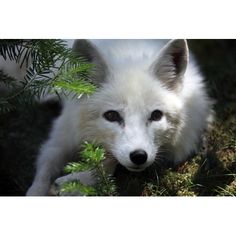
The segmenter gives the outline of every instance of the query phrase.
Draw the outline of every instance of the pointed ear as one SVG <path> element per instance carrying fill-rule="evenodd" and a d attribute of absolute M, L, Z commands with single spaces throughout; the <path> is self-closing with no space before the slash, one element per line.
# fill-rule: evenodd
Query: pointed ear
<path fill-rule="evenodd" d="M 187 67 L 189 55 L 187 43 L 187 42 L 188 41 L 179 39 L 177 40 L 173 40 L 168 43 L 167 44 L 161 51 L 157 59 L 153 64 L 151 68 L 157 78 L 162 82 L 163 82 L 166 87 L 172 90 L 174 90 L 178 88 L 182 81 L 183 76 L 185 73 Z"/>
<path fill-rule="evenodd" d="M 94 45 L 90 42 L 88 40 L 82 39 L 78 39 L 77 41 L 76 39 L 73 45 L 73 51 L 77 53 L 87 60 L 87 61 L 92 63 L 93 65 L 94 63 L 94 69 L 93 67 L 91 78 L 92 82 L 98 85 L 104 81 L 107 75 L 108 71 L 108 69 L 106 64 L 102 56 L 99 52 L 95 45 Z"/>

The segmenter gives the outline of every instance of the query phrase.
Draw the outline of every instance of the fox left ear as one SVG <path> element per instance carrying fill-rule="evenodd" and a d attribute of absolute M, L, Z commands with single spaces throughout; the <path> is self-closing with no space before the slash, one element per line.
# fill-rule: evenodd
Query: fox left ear
<path fill-rule="evenodd" d="M 172 90 L 176 89 L 181 84 L 183 76 L 185 73 L 187 67 L 189 55 L 188 49 L 187 42 L 186 40 L 176 39 L 178 40 L 171 40 L 161 51 L 157 59 L 153 64 L 151 68 L 159 80 L 164 83 L 164 85 L 168 88 Z"/>
<path fill-rule="evenodd" d="M 79 40 L 75 40 L 73 47 L 73 51 L 79 54 L 89 62 L 94 64 L 95 66 L 92 71 L 92 74 L 90 78 L 93 82 L 94 83 L 99 86 L 101 83 L 105 81 L 106 76 L 108 72 L 108 68 L 102 56 L 96 46 L 91 42 L 87 40 L 83 39 L 77 39 Z"/>

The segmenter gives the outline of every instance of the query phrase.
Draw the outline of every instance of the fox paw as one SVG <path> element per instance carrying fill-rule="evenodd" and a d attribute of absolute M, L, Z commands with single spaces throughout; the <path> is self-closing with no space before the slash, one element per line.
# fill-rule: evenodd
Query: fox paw
<path fill-rule="evenodd" d="M 93 172 L 89 171 L 84 171 L 86 172 L 82 172 L 70 174 L 59 178 L 55 180 L 54 184 L 51 189 L 51 190 L 53 193 L 53 195 L 70 196 L 80 196 L 84 195 L 79 192 L 78 191 L 69 193 L 61 193 L 60 191 L 63 185 L 66 183 L 74 181 L 78 181 L 82 184 L 87 186 L 91 186 L 95 184 L 96 182 L 96 178 L 95 180 Z"/>

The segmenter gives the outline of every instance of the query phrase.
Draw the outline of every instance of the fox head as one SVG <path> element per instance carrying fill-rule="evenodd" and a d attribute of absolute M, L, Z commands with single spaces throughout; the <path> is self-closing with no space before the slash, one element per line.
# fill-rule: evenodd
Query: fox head
<path fill-rule="evenodd" d="M 116 158 L 118 162 L 131 171 L 141 171 L 153 164 L 157 156 L 160 155 L 178 140 L 178 136 L 184 119 L 184 109 L 180 98 L 183 81 L 188 62 L 188 49 L 186 40 L 173 40 L 169 42 L 160 50 L 154 52 L 152 56 L 143 55 L 137 60 L 131 57 L 127 61 L 117 60 L 115 64 L 113 59 L 105 56 L 101 50 L 91 43 L 85 40 L 77 40 L 74 45 L 74 50 L 78 52 L 96 65 L 91 78 L 98 87 L 96 92 L 90 97 L 81 101 L 81 108 L 80 126 L 83 139 L 89 141 L 94 141 L 104 146 L 104 148 Z M 119 58 L 120 53 L 112 55 Z"/>

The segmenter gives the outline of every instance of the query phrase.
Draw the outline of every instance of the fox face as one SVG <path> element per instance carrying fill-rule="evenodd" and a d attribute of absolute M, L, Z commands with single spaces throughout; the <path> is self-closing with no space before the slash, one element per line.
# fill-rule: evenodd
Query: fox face
<path fill-rule="evenodd" d="M 99 89 L 92 96 L 81 103 L 81 114 L 80 125 L 83 138 L 88 141 L 92 141 L 102 145 L 110 153 L 124 166 L 129 170 L 134 171 L 141 171 L 153 164 L 157 156 L 162 154 L 163 148 L 166 144 L 170 145 L 178 139 L 178 134 L 181 128 L 181 122 L 184 118 L 182 115 L 182 104 L 178 94 L 187 64 L 188 56 L 187 46 L 185 40 L 179 40 L 175 41 L 171 41 L 160 53 L 157 59 L 148 63 L 143 63 L 143 66 L 135 66 L 135 63 L 130 66 L 109 68 L 105 63 L 104 59 L 98 58 L 99 53 L 95 51 L 96 58 L 93 60 L 100 63 L 99 68 L 105 68 L 103 72 L 95 72 L 100 75 L 99 80 L 104 81 L 99 83 Z M 100 76 L 104 76 L 103 80 Z"/>
<path fill-rule="evenodd" d="M 114 83 L 105 84 L 83 105 L 82 114 L 84 114 L 81 124 L 84 128 L 85 139 L 91 141 L 95 141 L 100 144 L 120 162 L 124 166 L 129 170 L 134 171 L 142 171 L 153 163 L 158 153 L 161 155 L 160 150 L 166 143 L 174 142 L 175 139 L 181 126 L 181 103 L 176 95 L 162 87 L 160 83 L 150 76 L 137 77 L 137 73 L 134 79 L 131 77 L 128 78 L 134 82 L 121 83 L 122 79 L 116 79 Z"/>

